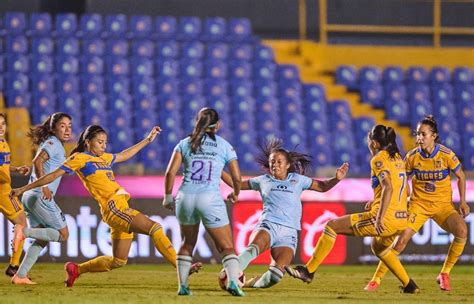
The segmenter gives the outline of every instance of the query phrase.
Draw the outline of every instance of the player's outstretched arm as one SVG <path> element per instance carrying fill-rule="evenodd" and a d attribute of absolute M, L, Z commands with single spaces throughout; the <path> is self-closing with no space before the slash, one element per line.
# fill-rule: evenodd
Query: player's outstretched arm
<path fill-rule="evenodd" d="M 346 162 L 339 167 L 336 171 L 335 177 L 325 180 L 322 181 L 318 180 L 313 180 L 313 183 L 310 189 L 315 191 L 322 192 L 326 192 L 331 189 L 341 180 L 346 177 L 347 173 L 349 169 L 349 164 Z"/>
<path fill-rule="evenodd" d="M 230 174 L 224 171 L 222 171 L 221 178 L 224 182 L 224 183 L 233 188 L 233 183 L 232 178 Z M 241 186 L 240 190 L 250 190 L 249 181 L 248 179 L 241 181 Z"/>
<path fill-rule="evenodd" d="M 154 141 L 157 135 L 161 133 L 161 129 L 159 126 L 155 126 L 150 132 L 147 137 L 138 143 L 131 147 L 121 152 L 116 154 L 115 162 L 117 163 L 126 161 L 131 158 L 146 146 L 150 143 Z"/>
<path fill-rule="evenodd" d="M 43 186 L 50 183 L 59 177 L 65 174 L 66 173 L 63 169 L 59 168 L 54 171 L 48 174 L 43 176 L 37 180 L 20 188 L 12 189 L 11 194 L 13 196 L 19 196 L 25 192 L 32 189 Z"/>

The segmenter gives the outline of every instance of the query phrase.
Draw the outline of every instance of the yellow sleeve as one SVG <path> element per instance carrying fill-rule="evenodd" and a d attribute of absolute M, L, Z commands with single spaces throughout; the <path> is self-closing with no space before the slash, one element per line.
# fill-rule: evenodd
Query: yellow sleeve
<path fill-rule="evenodd" d="M 63 164 L 60 168 L 66 172 L 66 173 L 71 174 L 76 171 L 80 169 L 84 166 L 84 161 L 81 159 L 80 154 L 81 153 L 76 153 L 72 155 L 63 163 Z"/>
<path fill-rule="evenodd" d="M 461 164 L 459 160 L 455 154 L 456 153 L 452 152 L 448 155 L 447 163 L 448 167 L 451 171 L 456 172 L 460 167 L 461 169 Z"/>
<path fill-rule="evenodd" d="M 99 158 L 101 158 L 111 166 L 113 166 L 114 162 L 115 162 L 116 154 L 106 153 L 105 153 Z"/>
<path fill-rule="evenodd" d="M 375 176 L 381 181 L 385 178 L 386 174 L 386 172 L 389 172 L 387 165 L 381 157 L 377 156 L 376 156 L 372 158 L 371 163 L 371 168 Z"/>

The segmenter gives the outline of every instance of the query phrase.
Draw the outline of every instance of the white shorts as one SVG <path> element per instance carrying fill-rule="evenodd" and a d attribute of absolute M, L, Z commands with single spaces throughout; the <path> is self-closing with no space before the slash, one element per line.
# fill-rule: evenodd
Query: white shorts
<path fill-rule="evenodd" d="M 258 223 L 252 232 L 255 233 L 261 230 L 264 230 L 268 232 L 270 236 L 270 248 L 281 247 L 288 247 L 292 249 L 295 254 L 297 246 L 298 238 L 298 232 L 296 229 L 281 225 L 267 220 L 263 220 Z"/>
<path fill-rule="evenodd" d="M 34 228 L 41 226 L 47 228 L 52 228 L 58 230 L 65 228 L 67 225 L 66 220 L 61 210 L 54 200 L 54 198 L 50 200 L 46 200 L 42 199 L 42 193 L 30 191 L 22 195 L 22 202 L 24 206 L 27 217 L 29 221 L 30 226 Z"/>
<path fill-rule="evenodd" d="M 178 220 L 181 225 L 197 225 L 202 221 L 204 226 L 208 228 L 218 228 L 229 224 L 229 220 L 226 206 L 221 194 L 217 192 L 213 192 L 193 194 L 178 192 L 176 199 L 176 215 Z"/>

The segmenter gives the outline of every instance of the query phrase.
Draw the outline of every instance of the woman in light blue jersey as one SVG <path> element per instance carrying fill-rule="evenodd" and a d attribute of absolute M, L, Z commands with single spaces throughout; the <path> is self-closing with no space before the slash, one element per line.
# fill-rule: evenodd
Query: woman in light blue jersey
<path fill-rule="evenodd" d="M 178 295 L 190 295 L 188 276 L 192 261 L 192 254 L 197 240 L 200 222 L 202 221 L 222 257 L 222 262 L 228 278 L 227 291 L 235 296 L 243 296 L 244 294 L 237 283 L 240 268 L 238 258 L 235 253 L 230 225 L 225 204 L 220 191 L 220 180 L 223 169 L 226 164 L 230 171 L 230 178 L 234 184 L 233 191 L 227 198 L 232 201 L 236 201 L 240 191 L 241 176 L 236 154 L 232 146 L 225 140 L 216 134 L 220 126 L 218 113 L 212 108 L 202 108 L 198 114 L 192 134 L 179 142 L 175 148 L 166 170 L 164 206 L 170 209 L 176 208 L 176 215 L 180 224 L 182 239 L 182 245 L 177 256 L 177 266 L 179 286 Z M 174 180 L 182 163 L 184 167 L 184 178 L 175 200 L 172 195 Z"/>
<path fill-rule="evenodd" d="M 36 239 L 29 248 L 17 272 L 12 279 L 12 284 L 37 284 L 28 278 L 28 273 L 36 261 L 42 249 L 46 246 L 49 241 L 53 241 L 58 242 L 67 240 L 69 234 L 65 218 L 62 212 L 54 200 L 54 196 L 60 183 L 61 177 L 53 182 L 45 186 L 28 191 L 22 196 L 22 200 L 31 228 L 27 228 L 22 225 L 15 225 L 15 229 L 13 245 L 18 244 L 26 237 Z M 35 127 L 30 129 L 28 135 L 32 140 L 34 145 L 39 146 L 33 162 L 33 172 L 30 178 L 30 183 L 60 167 L 66 159 L 64 145 L 70 138 L 72 130 L 72 119 L 70 115 L 61 112 L 57 112 L 48 117 L 44 123 Z"/>
<path fill-rule="evenodd" d="M 268 288 L 280 282 L 285 272 L 285 266 L 292 262 L 297 245 L 297 234 L 301 227 L 302 206 L 300 197 L 303 190 L 311 190 L 321 192 L 326 192 L 335 186 L 347 174 L 349 167 L 347 162 L 337 169 L 335 177 L 323 181 L 315 180 L 304 175 L 311 164 L 309 155 L 283 149 L 283 142 L 275 138 L 262 147 L 262 155 L 256 160 L 268 173 L 241 182 L 241 190 L 254 190 L 260 192 L 263 202 L 263 212 L 251 236 L 249 246 L 238 256 L 242 272 L 261 252 L 271 249 L 272 260 L 268 271 L 261 275 L 248 280 L 243 287 L 260 288 Z M 231 186 L 232 182 L 227 173 L 223 173 L 222 179 Z"/>

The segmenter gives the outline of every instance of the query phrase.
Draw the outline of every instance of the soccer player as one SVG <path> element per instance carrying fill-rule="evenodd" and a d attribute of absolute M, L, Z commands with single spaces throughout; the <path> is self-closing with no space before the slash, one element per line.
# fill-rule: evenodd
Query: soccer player
<path fill-rule="evenodd" d="M 396 253 L 390 246 L 395 238 L 407 227 L 407 197 L 408 191 L 406 179 L 405 165 L 401 157 L 395 140 L 397 136 L 392 128 L 377 124 L 368 134 L 368 147 L 372 155 L 371 164 L 372 186 L 374 190 L 374 199 L 369 211 L 347 215 L 329 221 L 326 225 L 323 233 L 318 241 L 312 257 L 305 266 L 299 265 L 294 268 L 284 267 L 290 275 L 308 283 L 312 281 L 316 270 L 331 250 L 338 234 L 360 236 L 373 236 L 372 250 L 375 255 L 382 260 L 402 283 L 401 291 L 405 293 L 418 293 L 419 289 L 413 280 L 409 278 L 408 274 L 400 262 Z"/>
<path fill-rule="evenodd" d="M 133 232 L 150 235 L 157 249 L 169 263 L 176 267 L 176 253 L 169 239 L 164 233 L 160 224 L 153 221 L 138 211 L 129 207 L 128 202 L 130 194 L 116 182 L 112 167 L 115 163 L 124 162 L 132 157 L 156 138 L 162 129 L 157 126 L 152 129 L 146 138 L 133 146 L 117 154 L 106 153 L 107 133 L 103 128 L 97 125 L 91 125 L 82 132 L 77 145 L 73 150 L 70 157 L 64 162 L 62 166 L 52 172 L 25 186 L 12 190 L 12 196 L 18 196 L 26 191 L 49 184 L 66 173 L 76 173 L 92 196 L 99 204 L 103 221 L 111 227 L 111 232 L 113 256 L 100 256 L 80 264 L 69 262 L 64 265 L 67 273 L 66 287 L 72 287 L 76 279 L 82 274 L 90 272 L 105 272 L 126 265 L 133 238 Z M 16 231 L 22 237 L 22 229 Z M 196 266 L 192 270 L 196 270 Z"/>
<path fill-rule="evenodd" d="M 245 296 L 237 283 L 240 268 L 239 260 L 235 253 L 232 235 L 225 203 L 220 192 L 220 180 L 222 171 L 225 164 L 229 168 L 234 187 L 233 192 L 229 194 L 228 199 L 236 201 L 240 191 L 241 176 L 236 153 L 231 145 L 225 140 L 216 134 L 220 126 L 219 116 L 215 109 L 203 108 L 198 113 L 192 134 L 179 142 L 175 148 L 166 170 L 164 206 L 170 209 L 176 208 L 176 215 L 180 225 L 182 240 L 182 245 L 178 254 L 178 295 L 190 295 L 188 275 L 192 260 L 192 254 L 197 240 L 200 222 L 202 221 L 222 257 L 222 262 L 228 278 L 227 291 L 234 296 Z M 184 178 L 175 200 L 172 195 L 174 180 L 182 163 L 184 167 Z"/>
<path fill-rule="evenodd" d="M 18 249 L 18 247 L 24 239 L 22 235 L 35 240 L 28 249 L 24 258 L 17 272 L 11 280 L 13 284 L 36 284 L 27 275 L 35 263 L 40 253 L 49 241 L 53 241 L 58 242 L 67 240 L 69 233 L 65 219 L 60 209 L 54 200 L 54 196 L 62 178 L 57 178 L 55 181 L 41 188 L 36 188 L 27 192 L 22 196 L 22 200 L 29 222 L 31 228 L 27 228 L 21 224 L 16 224 L 14 230 L 21 229 L 22 233 L 16 232 L 13 242 L 15 253 Z M 31 183 L 42 176 L 51 172 L 59 168 L 66 159 L 64 147 L 64 143 L 70 139 L 72 128 L 71 116 L 61 112 L 57 112 L 48 117 L 42 124 L 32 128 L 28 134 L 32 141 L 38 148 L 35 158 L 33 160 L 33 172 L 30 178 Z"/>
<path fill-rule="evenodd" d="M 26 225 L 26 216 L 22 205 L 17 198 L 10 197 L 11 185 L 11 181 L 10 172 L 17 172 L 25 176 L 30 173 L 30 168 L 26 166 L 15 167 L 10 165 L 10 158 L 11 154 L 9 146 L 5 139 L 7 127 L 6 118 L 5 114 L 0 113 L 0 212 L 11 222 L 16 225 L 17 224 Z M 17 245 L 17 251 L 12 253 L 9 265 L 5 271 L 5 274 L 11 277 L 15 275 L 19 267 L 23 246 L 23 241 Z"/>
<path fill-rule="evenodd" d="M 450 272 L 462 253 L 467 239 L 467 227 L 463 218 L 470 214 L 470 209 L 465 198 L 466 186 L 465 176 L 460 163 L 454 152 L 439 143 L 440 139 L 435 119 L 431 115 L 426 117 L 417 124 L 416 139 L 418 146 L 407 154 L 405 162 L 407 173 L 412 175 L 412 184 L 413 190 L 410 197 L 408 226 L 399 237 L 393 247 L 393 251 L 397 254 L 402 252 L 413 235 L 418 232 L 427 220 L 431 218 L 441 227 L 455 236 L 452 242 L 442 268 L 437 278 L 437 282 L 441 290 L 448 291 L 452 289 L 450 283 Z M 383 277 L 387 271 L 387 267 L 383 263 L 379 263 L 376 273 L 364 289 L 368 291 L 375 291 L 379 286 Z M 451 171 L 456 176 L 460 199 L 459 211 L 455 209 L 452 203 Z"/>
<path fill-rule="evenodd" d="M 285 272 L 284 267 L 292 262 L 296 250 L 298 237 L 298 230 L 301 230 L 301 224 L 302 208 L 300 196 L 304 190 L 311 190 L 321 192 L 325 192 L 331 189 L 342 179 L 346 176 L 349 166 L 347 162 L 337 169 L 335 177 L 323 181 L 315 180 L 304 175 L 311 164 L 309 156 L 293 151 L 288 151 L 283 148 L 283 141 L 275 139 L 261 147 L 262 155 L 256 160 L 268 174 L 244 180 L 241 184 L 241 190 L 254 190 L 260 192 L 263 202 L 263 212 L 250 238 L 250 244 L 239 256 L 241 271 L 245 270 L 251 261 L 258 257 L 260 253 L 270 249 L 272 260 L 268 270 L 262 275 L 247 280 L 243 287 L 260 288 L 269 288 L 280 282 Z M 224 172 L 222 178 L 229 186 L 233 184 L 228 174 Z"/>

